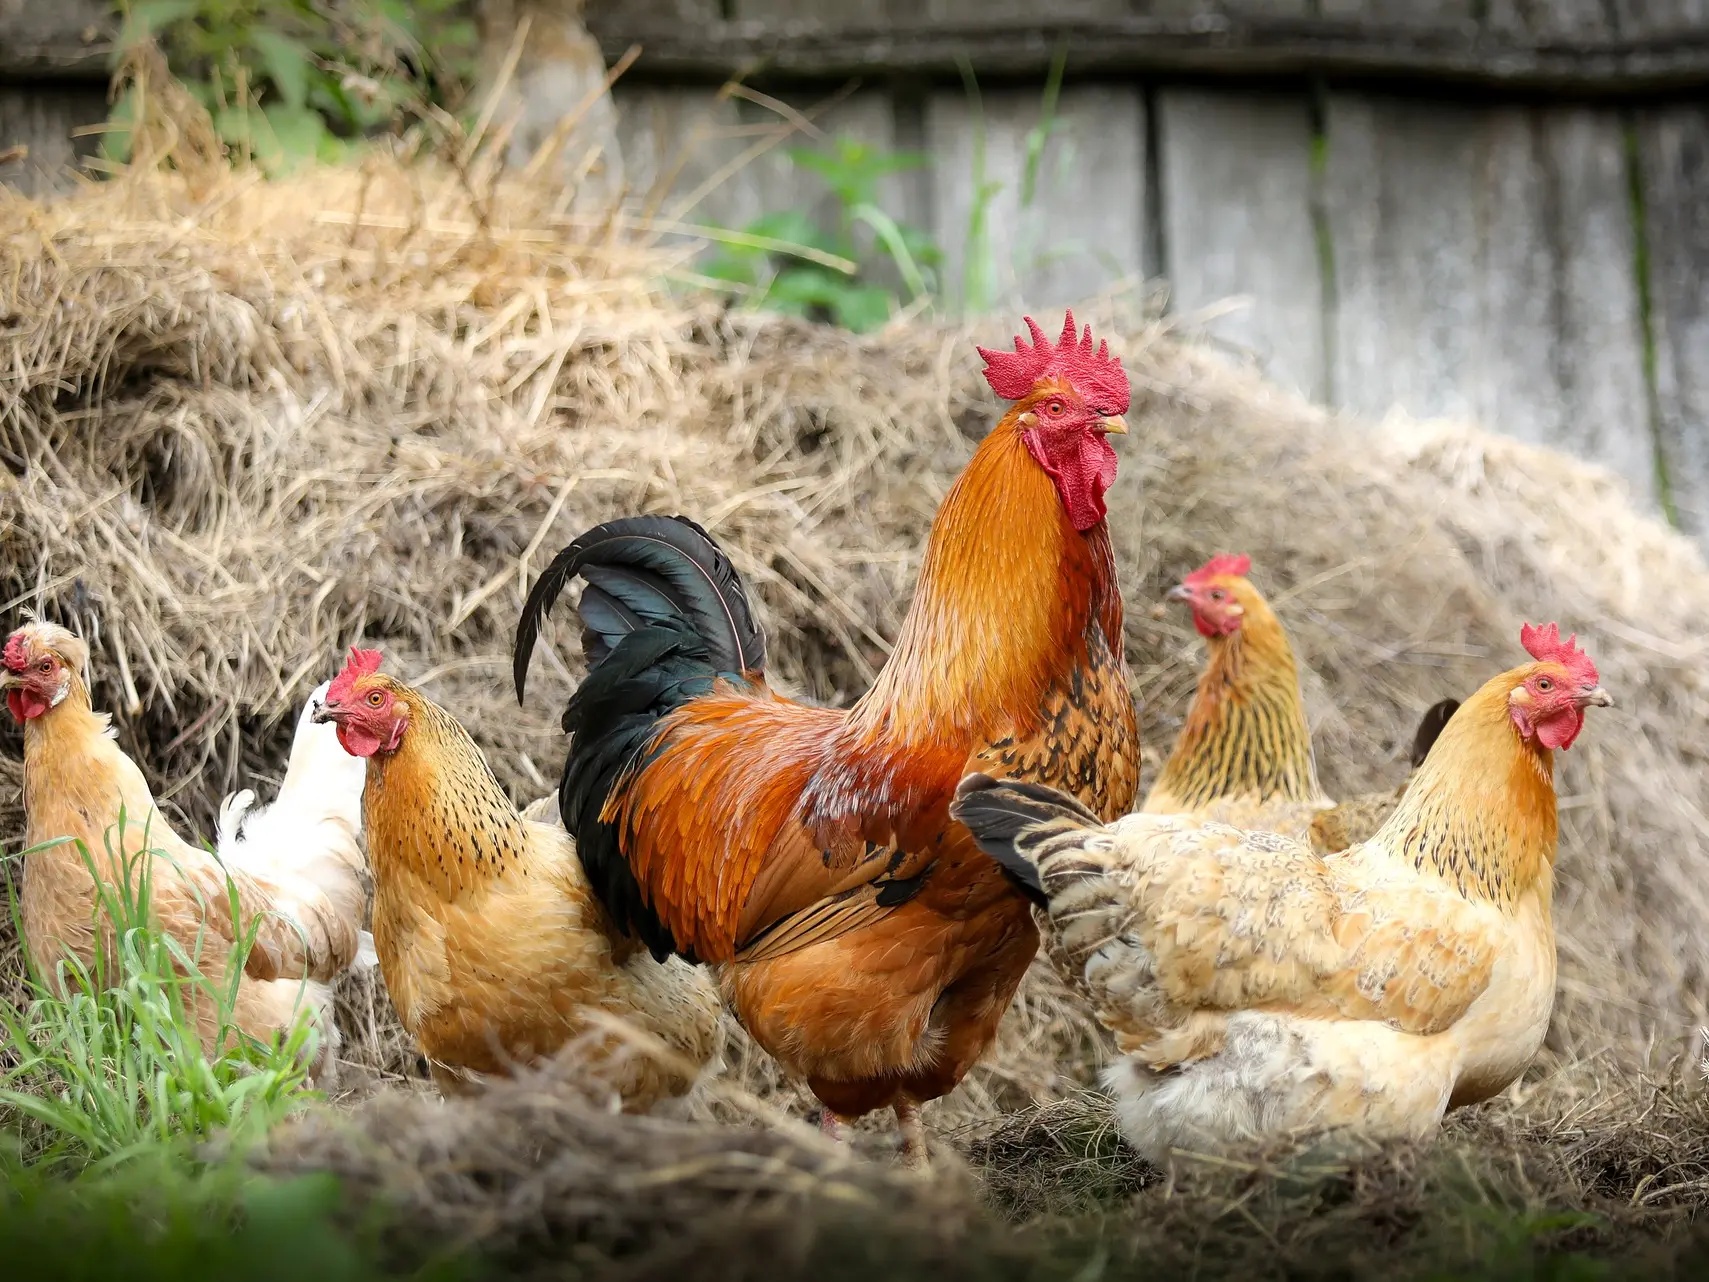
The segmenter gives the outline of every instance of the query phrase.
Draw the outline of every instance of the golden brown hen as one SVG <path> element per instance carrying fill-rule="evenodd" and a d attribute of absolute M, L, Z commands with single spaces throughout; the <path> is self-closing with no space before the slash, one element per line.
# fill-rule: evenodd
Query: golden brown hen
<path fill-rule="evenodd" d="M 656 960 L 617 928 L 593 892 L 572 840 L 561 825 L 519 815 L 470 736 L 450 714 L 418 691 L 380 672 L 380 653 L 353 649 L 319 716 L 334 723 L 346 751 L 367 762 L 363 807 L 374 886 L 373 938 L 382 973 L 401 1022 L 418 1040 L 441 1090 L 453 1091 L 552 1057 L 577 1038 L 579 1059 L 628 1109 L 639 1111 L 690 1086 L 693 1077 L 665 1059 L 628 1048 L 619 1034 L 598 1030 L 588 1011 L 612 1014 L 659 1039 L 686 1068 L 699 1069 L 713 1055 L 718 1007 L 717 991 L 704 974 L 677 959 Z"/>
<path fill-rule="evenodd" d="M 1319 785 L 1293 647 L 1283 625 L 1250 577 L 1250 557 L 1223 553 L 1190 574 L 1167 595 L 1189 606 L 1197 632 L 1206 639 L 1207 659 L 1182 731 L 1142 808 L 1145 813 L 1191 814 L 1244 828 L 1280 832 L 1310 842 L 1323 853 L 1333 853 L 1370 836 L 1393 809 L 1404 788 L 1361 795 L 1336 805 Z M 1458 704 L 1450 698 L 1426 711 L 1415 734 L 1412 765 L 1415 770 Z"/>

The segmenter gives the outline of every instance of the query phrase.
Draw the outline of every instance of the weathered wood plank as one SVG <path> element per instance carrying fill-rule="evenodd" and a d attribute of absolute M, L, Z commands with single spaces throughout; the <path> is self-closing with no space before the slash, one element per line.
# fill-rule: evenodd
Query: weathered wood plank
<path fill-rule="evenodd" d="M 1144 104 L 1138 89 L 1070 86 L 1062 92 L 1057 123 L 1038 160 L 1030 201 L 1026 193 L 1027 134 L 1041 119 L 1041 97 L 1036 91 L 997 91 L 983 95 L 983 165 L 980 179 L 978 122 L 965 93 L 936 93 L 927 101 L 926 134 L 932 165 L 933 232 L 946 254 L 946 281 L 952 302 L 975 307 L 1057 306 L 1077 302 L 1122 279 L 1140 276 L 1145 233 Z M 981 181 L 991 189 L 979 229 L 977 191 Z"/>
<path fill-rule="evenodd" d="M 703 87 L 668 88 L 620 82 L 612 88 L 618 114 L 617 135 L 624 158 L 626 180 L 633 204 L 648 212 L 688 222 L 740 227 L 761 213 L 758 194 L 750 178 L 734 167 L 739 155 L 759 140 L 762 131 L 743 119 L 737 99 L 717 96 Z"/>
<path fill-rule="evenodd" d="M 1241 311 L 1216 317 L 1201 327 L 1211 335 L 1251 354 L 1271 377 L 1317 399 L 1326 395 L 1322 277 L 1312 214 L 1312 130 L 1305 96 L 1250 96 L 1167 88 L 1157 95 L 1165 261 L 1173 311 L 1190 316 L 1239 294 L 1251 300 Z"/>
<path fill-rule="evenodd" d="M 1491 32 L 1512 34 L 1516 33 L 1545 38 L 1563 37 L 1609 39 L 1617 37 L 1618 31 L 1614 17 L 1603 0 L 1490 0 L 1485 23 Z"/>
<path fill-rule="evenodd" d="M 1418 27 L 1453 28 L 1475 23 L 1478 8 L 1473 0 L 1319 0 L 1318 14 L 1331 18 L 1345 18 L 1367 23 L 1391 22 Z"/>
<path fill-rule="evenodd" d="M 719 20 L 724 17 L 726 4 L 734 0 L 588 0 L 583 7 L 583 17 L 592 30 L 603 24 L 620 23 L 642 24 L 697 23 Z"/>
<path fill-rule="evenodd" d="M 106 119 L 108 106 L 104 89 L 76 84 L 64 86 L 25 83 L 0 86 L 0 152 L 20 143 L 29 149 L 25 159 L 0 166 L 0 182 L 36 197 L 69 188 L 74 181 L 72 172 L 79 158 L 94 151 L 99 141 L 92 137 L 73 138 L 73 131 Z"/>
<path fill-rule="evenodd" d="M 1709 110 L 1684 106 L 1643 112 L 1636 121 L 1652 302 L 1651 320 L 1655 346 L 1658 429 L 1670 487 L 1682 526 L 1702 538 L 1709 535 L 1709 294 L 1704 285 L 1709 279 Z"/>
<path fill-rule="evenodd" d="M 1468 87 L 1615 96 L 1709 87 L 1709 20 L 1678 17 L 1617 32 L 1550 26 L 1545 29 L 1474 21 L 1483 0 L 1443 0 L 1425 10 L 1404 0 L 1321 0 L 1321 12 L 1300 12 L 1293 0 L 1182 12 L 1171 3 L 1163 9 L 1088 16 L 1069 6 L 1043 13 L 1029 4 L 1009 18 L 987 4 L 979 17 L 933 17 L 924 2 L 869 0 L 827 11 L 786 0 L 730 0 L 747 20 L 690 22 L 633 16 L 620 8 L 590 16 L 589 26 L 611 60 L 636 40 L 645 46 L 637 74 L 659 78 L 743 76 L 754 83 L 891 74 L 953 81 L 964 58 L 984 77 L 1040 78 L 1064 41 L 1075 75 L 1181 73 L 1232 78 L 1312 75 L 1378 77 Z"/>
<path fill-rule="evenodd" d="M 698 189 L 717 180 L 684 219 L 739 226 L 764 213 L 802 207 L 821 214 L 827 190 L 817 177 L 798 168 L 788 154 L 793 147 L 826 148 L 840 134 L 886 149 L 894 146 L 889 96 L 873 90 L 834 101 L 798 96 L 782 103 L 785 111 L 697 86 L 672 89 L 619 82 L 612 91 L 619 115 L 618 136 L 626 160 L 631 196 L 663 211 L 675 210 Z M 739 166 L 740 156 L 769 142 L 770 146 Z M 888 207 L 896 197 L 892 185 L 880 191 Z M 789 111 L 798 114 L 806 127 L 792 120 Z"/>
<path fill-rule="evenodd" d="M 82 76 L 105 80 L 109 46 L 118 29 L 115 4 L 101 0 L 0 0 L 0 74 L 15 76 Z"/>
<path fill-rule="evenodd" d="M 1336 283 L 1332 388 L 1337 403 L 1366 415 L 1380 415 L 1397 403 L 1413 414 L 1467 416 L 1522 439 L 1549 443 L 1607 465 L 1625 477 L 1641 502 L 1656 502 L 1643 377 L 1641 323 L 1621 130 L 1613 113 L 1513 107 L 1475 111 L 1401 101 L 1331 96 L 1325 197 Z"/>
<path fill-rule="evenodd" d="M 1616 24 L 1619 30 L 1629 36 L 1661 36 L 1700 27 L 1709 22 L 1709 0 L 1612 0 Z"/>

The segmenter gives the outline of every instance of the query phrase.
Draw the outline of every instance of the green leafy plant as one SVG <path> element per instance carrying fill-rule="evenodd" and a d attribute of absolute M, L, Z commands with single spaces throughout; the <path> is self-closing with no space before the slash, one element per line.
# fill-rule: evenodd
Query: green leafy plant
<path fill-rule="evenodd" d="M 833 226 L 821 226 L 803 209 L 766 214 L 737 232 L 718 232 L 719 250 L 700 270 L 704 277 L 738 287 L 733 292 L 746 295 L 750 306 L 832 322 L 857 333 L 883 325 L 904 303 L 898 291 L 878 278 L 880 265 L 891 264 L 910 302 L 924 302 L 936 293 L 941 252 L 925 233 L 896 221 L 878 204 L 880 184 L 887 176 L 922 166 L 926 159 L 918 153 L 885 151 L 849 137 L 837 137 L 826 151 L 797 147 L 789 152 L 793 165 L 818 177 L 836 201 Z M 862 252 L 862 232 L 870 236 L 870 248 Z"/>
<path fill-rule="evenodd" d="M 49 1168 L 113 1167 L 158 1150 L 223 1137 L 234 1140 L 258 1133 L 310 1098 L 305 1066 L 314 1059 L 318 1036 L 305 1012 L 288 1035 L 268 1045 L 242 1034 L 233 1021 L 237 992 L 256 925 L 243 932 L 235 890 L 228 882 L 229 910 L 238 942 L 220 974 L 204 973 L 202 936 L 187 946 L 151 925 L 150 903 L 156 851 L 123 849 L 123 814 L 110 832 L 104 869 L 79 842 L 78 849 L 97 886 L 94 932 L 112 938 L 111 956 L 99 948 L 93 965 L 62 959 L 48 973 L 32 962 L 28 976 L 29 999 L 19 1010 L 0 1006 L 0 1062 L 11 1064 L 0 1076 L 0 1110 L 21 1119 L 34 1161 Z M 218 1028 L 212 1057 L 204 1053 L 194 1018 L 195 1007 L 212 1007 Z"/>
<path fill-rule="evenodd" d="M 220 140 L 273 173 L 287 170 L 307 159 L 336 163 L 371 134 L 392 127 L 404 113 L 454 104 L 472 69 L 478 45 L 476 30 L 453 0 L 139 0 L 123 0 L 124 21 L 114 54 L 118 66 L 143 42 L 157 42 L 173 73 L 209 112 Z M 110 160 L 129 158 L 131 124 L 139 107 L 134 85 L 115 103 L 104 145 Z"/>

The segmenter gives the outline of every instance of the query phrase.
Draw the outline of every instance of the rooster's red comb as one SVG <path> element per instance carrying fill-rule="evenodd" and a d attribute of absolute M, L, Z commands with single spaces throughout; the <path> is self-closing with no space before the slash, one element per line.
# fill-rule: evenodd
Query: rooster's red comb
<path fill-rule="evenodd" d="M 6 668 L 15 674 L 23 672 L 28 665 L 28 652 L 25 642 L 25 631 L 21 629 L 9 637 L 0 656 Z"/>
<path fill-rule="evenodd" d="M 1560 637 L 1558 624 L 1552 622 L 1541 626 L 1523 624 L 1521 632 L 1521 644 L 1538 662 L 1555 662 L 1566 668 L 1580 684 L 1593 686 L 1599 683 L 1599 675 L 1593 662 L 1587 654 L 1576 647 L 1576 633 L 1572 634 L 1563 642 Z"/>
<path fill-rule="evenodd" d="M 380 667 L 383 655 L 377 650 L 365 650 L 352 646 L 347 663 L 330 685 L 326 698 L 329 704 L 343 704 L 353 692 L 354 685 L 362 677 L 376 673 Z"/>
<path fill-rule="evenodd" d="M 976 348 L 987 364 L 983 374 L 996 395 L 1011 402 L 1025 398 L 1042 376 L 1054 375 L 1066 378 L 1095 411 L 1109 416 L 1127 413 L 1131 387 L 1119 359 L 1111 355 L 1105 340 L 1094 350 L 1090 325 L 1081 334 L 1069 310 L 1060 339 L 1053 345 L 1030 315 L 1024 319 L 1033 340 L 1031 347 L 1016 335 L 1014 353 Z"/>
<path fill-rule="evenodd" d="M 1222 553 L 1214 556 L 1202 566 L 1187 576 L 1184 581 L 1188 585 L 1197 585 L 1213 577 L 1222 576 L 1231 576 L 1244 577 L 1250 572 L 1251 560 L 1248 555 Z"/>

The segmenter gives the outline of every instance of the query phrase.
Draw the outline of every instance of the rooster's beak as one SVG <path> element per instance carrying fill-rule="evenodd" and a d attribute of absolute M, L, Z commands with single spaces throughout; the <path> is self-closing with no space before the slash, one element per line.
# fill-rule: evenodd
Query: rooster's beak
<path fill-rule="evenodd" d="M 339 723 L 339 711 L 335 710 L 329 704 L 323 703 L 318 705 L 310 712 L 310 721 L 316 724 Z"/>
<path fill-rule="evenodd" d="M 1118 415 L 1106 416 L 1100 421 L 1099 428 L 1104 434 L 1128 434 L 1128 428 L 1124 418 Z"/>
<path fill-rule="evenodd" d="M 1191 602 L 1191 590 L 1184 584 L 1177 584 L 1166 592 L 1166 599 L 1177 602 Z"/>
<path fill-rule="evenodd" d="M 1614 699 L 1602 686 L 1598 685 L 1590 690 L 1581 692 L 1579 699 L 1583 706 L 1592 706 L 1609 707 L 1614 706 Z"/>
<path fill-rule="evenodd" d="M 22 687 L 24 683 L 24 678 L 22 674 L 14 673 L 5 669 L 0 669 L 0 691 Z"/>

